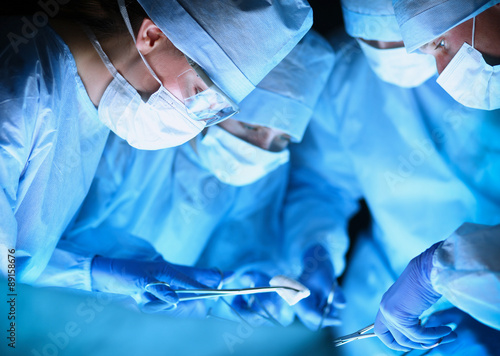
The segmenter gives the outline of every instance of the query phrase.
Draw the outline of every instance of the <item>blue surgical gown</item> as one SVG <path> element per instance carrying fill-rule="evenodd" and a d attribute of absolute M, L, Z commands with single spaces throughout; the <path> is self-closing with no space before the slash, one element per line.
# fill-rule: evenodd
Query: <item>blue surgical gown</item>
<path fill-rule="evenodd" d="M 290 188 L 287 199 L 290 204 L 285 213 L 285 225 L 290 242 L 305 241 L 312 238 L 329 242 L 334 246 L 337 241 L 345 241 L 347 219 L 356 211 L 358 198 L 365 198 L 373 218 L 372 228 L 367 237 L 361 238 L 353 250 L 344 279 L 344 286 L 348 302 L 339 333 L 350 333 L 374 322 L 381 296 L 405 268 L 409 261 L 434 243 L 447 238 L 465 222 L 492 225 L 500 223 L 500 187 L 498 180 L 500 173 L 500 112 L 469 109 L 455 102 L 432 78 L 418 88 L 404 89 L 380 80 L 370 68 L 366 59 L 354 40 L 342 36 L 332 40 L 337 56 L 335 67 L 302 143 L 293 149 Z M 364 340 L 344 345 L 338 350 L 347 354 L 392 354 L 379 340 Z M 304 217 L 307 223 L 302 226 L 292 222 Z M 498 288 L 498 277 L 494 286 L 485 284 L 484 288 Z M 336 266 L 343 267 L 342 260 L 336 262 Z"/>
<path fill-rule="evenodd" d="M 454 305 L 470 314 L 476 319 L 493 328 L 500 330 L 500 225 L 493 226 L 465 223 L 450 236 L 436 251 L 433 257 L 433 266 L 430 277 L 434 289 Z"/>
<path fill-rule="evenodd" d="M 105 144 L 109 130 L 98 120 L 97 111 L 90 99 L 78 74 L 76 64 L 68 47 L 49 26 L 38 28 L 32 38 L 23 38 L 23 21 L 19 18 L 1 18 L 0 59 L 0 181 L 0 263 L 3 274 L 6 267 L 7 249 L 15 249 L 17 281 L 27 283 L 34 282 L 46 266 L 56 248 L 56 244 L 87 194 Z M 73 267 L 89 270 L 90 260 L 87 256 L 76 255 L 62 250 L 57 253 L 69 269 Z M 89 277 L 75 282 L 84 285 L 89 285 Z"/>
<path fill-rule="evenodd" d="M 85 253 L 92 253 L 113 257 L 151 259 L 161 257 L 172 263 L 220 268 L 226 270 L 254 264 L 262 268 L 262 263 L 275 266 L 281 247 L 279 215 L 288 178 L 288 164 L 283 165 L 255 183 L 241 187 L 230 186 L 221 182 L 209 171 L 200 164 L 198 157 L 189 142 L 179 147 L 156 151 L 143 151 L 132 148 L 123 140 L 111 133 L 93 184 L 72 229 L 65 234 L 64 242 L 78 249 L 85 249 Z"/>

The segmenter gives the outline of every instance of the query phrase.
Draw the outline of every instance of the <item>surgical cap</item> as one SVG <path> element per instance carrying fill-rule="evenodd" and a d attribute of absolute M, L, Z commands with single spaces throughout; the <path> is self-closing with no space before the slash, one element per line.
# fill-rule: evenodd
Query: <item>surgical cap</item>
<path fill-rule="evenodd" d="M 237 103 L 241 102 L 270 71 L 287 55 L 310 28 L 312 24 L 312 10 L 306 0 L 138 0 L 150 18 L 162 31 L 177 48 L 202 67 L 215 84 Z"/>
<path fill-rule="evenodd" d="M 342 0 L 341 3 L 346 30 L 349 35 L 356 38 L 362 38 L 368 40 L 372 40 L 392 42 L 402 41 L 401 33 L 393 11 L 392 0 Z"/>
<path fill-rule="evenodd" d="M 311 30 L 287 57 L 259 83 L 258 87 L 240 104 L 240 112 L 233 119 L 251 124 L 269 127 L 283 131 L 290 135 L 294 142 L 300 142 L 311 117 L 314 107 L 325 85 L 334 64 L 334 56 L 333 51 L 327 41 Z"/>
<path fill-rule="evenodd" d="M 500 0 L 398 0 L 393 0 L 395 13 L 407 51 L 412 52 L 427 43 L 437 38 L 456 26 L 476 16 L 482 12 L 495 5 L 500 3 Z"/>

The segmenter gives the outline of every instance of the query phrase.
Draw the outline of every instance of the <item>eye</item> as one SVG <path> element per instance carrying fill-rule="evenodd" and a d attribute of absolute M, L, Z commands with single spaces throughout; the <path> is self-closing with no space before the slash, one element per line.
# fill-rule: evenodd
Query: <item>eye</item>
<path fill-rule="evenodd" d="M 242 124 L 243 128 L 247 130 L 253 131 L 257 131 L 258 129 L 258 127 L 253 126 L 243 123 Z"/>
<path fill-rule="evenodd" d="M 274 152 L 280 152 L 287 148 L 290 142 L 291 142 L 291 138 L 288 134 L 284 134 L 282 135 L 276 136 L 273 140 L 269 149 L 269 151 Z"/>
<path fill-rule="evenodd" d="M 288 143 L 291 141 L 291 137 L 288 135 L 281 135 L 280 134 L 279 139 Z"/>
<path fill-rule="evenodd" d="M 438 50 L 440 48 L 444 48 L 446 47 L 446 43 L 444 39 L 441 39 L 437 44 L 435 48 L 435 50 Z"/>

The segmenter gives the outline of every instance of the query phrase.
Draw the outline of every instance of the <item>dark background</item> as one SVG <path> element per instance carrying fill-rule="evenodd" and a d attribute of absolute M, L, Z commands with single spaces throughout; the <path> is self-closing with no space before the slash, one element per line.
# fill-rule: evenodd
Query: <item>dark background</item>
<path fill-rule="evenodd" d="M 314 11 L 314 28 L 320 33 L 324 35 L 328 34 L 330 31 L 343 26 L 343 23 L 340 4 L 340 0 L 308 0 Z M 4 7 L 0 10 L 0 14 L 5 15 L 24 15 L 36 12 L 40 10 L 40 6 L 36 3 L 40 0 L 21 0 L 23 1 L 10 2 L 8 7 Z M 117 0 L 108 0 L 112 2 Z"/>
<path fill-rule="evenodd" d="M 333 30 L 343 27 L 343 20 L 341 11 L 340 0 L 309 0 L 310 5 L 313 9 L 314 15 L 314 23 L 313 28 L 320 33 L 325 36 Z"/>
<path fill-rule="evenodd" d="M 314 21 L 313 28 L 322 35 L 326 37 L 332 32 L 336 30 L 343 29 L 344 26 L 341 7 L 340 0 L 308 0 L 313 9 L 314 17 Z M 360 232 L 367 230 L 370 226 L 371 218 L 370 213 L 365 201 L 361 199 L 360 204 L 360 210 L 350 221 L 349 226 L 350 246 L 354 245 Z M 350 259 L 351 248 L 347 254 L 346 258 Z M 342 276 L 338 279 L 342 285 Z"/>

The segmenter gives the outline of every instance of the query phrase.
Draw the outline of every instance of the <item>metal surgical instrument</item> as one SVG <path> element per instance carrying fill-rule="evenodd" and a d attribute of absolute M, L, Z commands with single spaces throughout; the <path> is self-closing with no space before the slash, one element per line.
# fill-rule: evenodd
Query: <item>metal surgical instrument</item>
<path fill-rule="evenodd" d="M 322 316 L 320 320 L 320 322 L 318 326 L 318 331 L 322 328 L 324 320 L 325 320 L 326 316 L 330 313 L 332 304 L 333 304 L 335 293 L 335 288 L 337 287 L 337 283 L 335 281 L 332 285 L 331 289 L 327 298 L 326 305 L 323 310 Z"/>
<path fill-rule="evenodd" d="M 343 336 L 338 338 L 334 340 L 334 346 L 336 347 L 341 346 L 352 341 L 359 340 L 376 336 L 376 333 L 366 333 L 374 328 L 374 323 L 368 326 L 359 330 L 354 333 Z M 421 343 L 422 348 L 429 350 L 427 352 L 420 355 L 422 356 L 427 354 L 433 348 L 440 345 L 442 341 L 441 337 L 435 344 L 427 346 Z M 406 355 L 412 351 L 407 352 L 402 355 Z"/>
<path fill-rule="evenodd" d="M 302 291 L 292 287 L 284 286 L 275 286 L 271 287 L 259 287 L 255 288 L 233 289 L 196 289 L 174 290 L 175 293 L 179 295 L 179 301 L 185 301 L 221 297 L 219 296 L 242 295 L 275 292 L 286 290 L 298 293 L 302 292 Z M 169 287 L 171 286 L 167 283 L 163 282 L 156 282 L 147 284 L 145 290 L 148 291 L 149 287 L 155 285 L 165 285 Z M 190 294 L 185 296 L 181 294 Z"/>
<path fill-rule="evenodd" d="M 373 329 L 374 328 L 374 324 L 372 324 L 368 326 L 359 330 L 354 333 L 340 337 L 334 340 L 334 346 L 336 347 L 341 346 L 349 342 L 353 341 L 372 337 L 376 336 L 375 333 L 366 333 L 369 331 Z"/>

